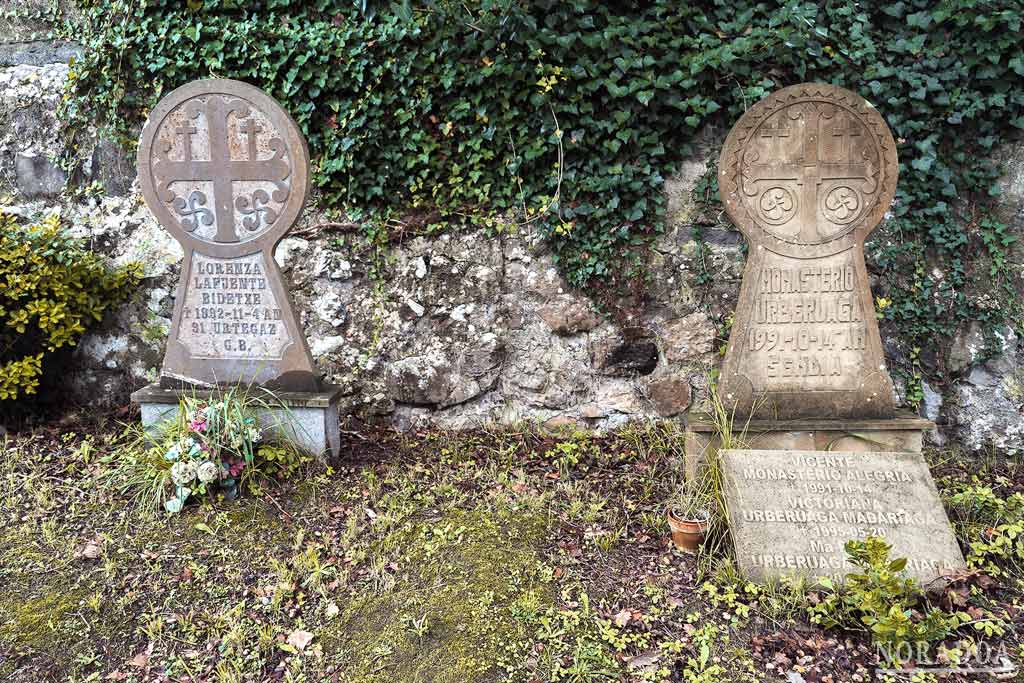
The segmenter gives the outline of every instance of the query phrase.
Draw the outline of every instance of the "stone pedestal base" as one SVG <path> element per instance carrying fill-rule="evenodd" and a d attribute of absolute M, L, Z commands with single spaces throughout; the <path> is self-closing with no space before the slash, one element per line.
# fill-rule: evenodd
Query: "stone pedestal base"
<path fill-rule="evenodd" d="M 292 392 L 274 391 L 274 401 L 267 400 L 268 406 L 256 410 L 262 428 L 278 431 L 301 448 L 318 456 L 338 456 L 340 449 L 340 428 L 338 406 L 341 388 L 326 384 L 320 392 Z M 184 396 L 206 399 L 216 396 L 218 392 L 214 390 L 194 388 L 182 389 L 165 389 L 156 384 L 151 384 L 131 394 L 131 401 L 140 405 L 143 425 L 147 431 L 154 431 L 160 423 L 174 419 L 178 416 L 180 399 Z"/>
<path fill-rule="evenodd" d="M 736 417 L 732 426 L 731 443 L 724 444 L 718 428 L 709 414 L 690 414 L 686 433 L 685 448 L 685 461 L 686 477 L 693 478 L 708 455 L 723 447 L 732 449 L 860 452 L 922 452 L 924 431 L 935 428 L 934 423 L 910 413 L 898 413 L 894 418 L 838 419 L 811 418 L 784 420 L 752 420 Z"/>

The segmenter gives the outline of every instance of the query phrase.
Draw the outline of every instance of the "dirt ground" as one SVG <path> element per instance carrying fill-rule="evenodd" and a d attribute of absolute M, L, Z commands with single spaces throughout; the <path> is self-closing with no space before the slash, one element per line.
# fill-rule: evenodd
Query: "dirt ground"
<path fill-rule="evenodd" d="M 876 674 L 877 652 L 863 630 L 825 630 L 809 622 L 806 608 L 821 597 L 814 587 L 795 585 L 760 587 L 742 581 L 729 562 L 727 542 L 695 559 L 672 548 L 665 519 L 665 503 L 682 479 L 682 433 L 670 424 L 638 424 L 605 436 L 568 432 L 552 434 L 526 427 L 462 432 L 398 433 L 365 425 L 346 425 L 342 458 L 313 466 L 296 482 L 265 482 L 237 500 L 190 505 L 173 517 L 139 494 L 133 468 L 137 437 L 124 414 L 73 419 L 7 436 L 0 458 L 0 678 L 13 682 L 68 681 L 327 681 L 380 682 L 559 681 L 812 682 L 970 680 L 966 678 Z M 999 616 L 1000 634 L 975 634 L 969 642 L 1003 646 L 1011 660 L 1020 662 L 1021 580 L 1011 567 L 1002 577 L 973 580 L 962 608 Z M 928 454 L 941 489 L 981 474 L 1003 496 L 1024 489 L 1024 469 L 996 458 L 968 459 L 948 451 Z M 971 646 L 961 637 L 949 645 Z"/>

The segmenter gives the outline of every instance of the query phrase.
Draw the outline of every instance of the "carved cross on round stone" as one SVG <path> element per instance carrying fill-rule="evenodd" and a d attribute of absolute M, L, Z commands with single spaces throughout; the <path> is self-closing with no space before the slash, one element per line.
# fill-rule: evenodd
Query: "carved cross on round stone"
<path fill-rule="evenodd" d="M 198 192 L 196 204 L 205 205 L 207 197 L 198 187 L 202 184 L 211 184 L 216 231 L 212 240 L 219 243 L 239 242 L 248 235 L 240 235 L 235 226 L 235 208 L 246 214 L 253 214 L 257 202 L 264 205 L 271 199 L 278 205 L 285 203 L 290 195 L 288 182 L 290 172 L 287 147 L 279 137 L 271 137 L 264 142 L 273 152 L 273 157 L 261 159 L 258 150 L 258 135 L 264 130 L 256 121 L 257 115 L 246 101 L 210 95 L 205 99 L 190 101 L 185 108 L 186 124 L 174 128 L 177 140 L 171 143 L 165 139 L 156 148 L 152 164 L 153 175 L 157 180 L 157 194 L 181 215 L 189 217 L 200 207 L 185 204 L 175 188 L 188 195 Z M 263 189 L 255 189 L 249 198 L 243 190 L 245 184 L 272 183 L 273 191 L 269 197 Z M 189 121 L 200 118 L 204 120 L 204 139 L 194 146 L 193 140 L 200 130 Z M 267 228 L 276 220 L 277 212 L 265 207 L 261 213 Z M 200 227 L 198 222 L 186 219 L 181 226 L 190 233 Z M 257 231 L 261 226 L 250 219 L 246 227 L 251 232 Z M 244 137 L 244 154 L 241 140 L 238 134 Z M 180 158 L 171 158 L 180 150 Z M 201 149 L 204 159 L 196 155 Z"/>
<path fill-rule="evenodd" d="M 885 124 L 875 111 L 857 96 L 829 85 L 788 88 L 758 103 L 734 126 L 723 151 L 720 174 L 726 206 L 735 223 L 753 243 L 763 242 L 780 252 L 792 252 L 798 246 L 820 246 L 817 252 L 836 251 L 851 245 L 854 239 L 841 239 L 856 233 L 865 236 L 877 224 L 892 198 L 879 192 L 881 180 L 895 180 L 895 146 Z"/>

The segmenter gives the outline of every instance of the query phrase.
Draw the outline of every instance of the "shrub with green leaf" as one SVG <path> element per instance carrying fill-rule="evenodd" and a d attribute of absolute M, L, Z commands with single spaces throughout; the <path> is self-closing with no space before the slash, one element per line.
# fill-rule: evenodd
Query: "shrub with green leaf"
<path fill-rule="evenodd" d="M 665 224 L 664 178 L 694 149 L 699 130 L 716 129 L 716 138 L 750 106 L 775 88 L 803 81 L 824 81 L 854 90 L 875 104 L 896 135 L 901 163 L 899 187 L 887 229 L 876 232 L 868 261 L 881 270 L 877 288 L 889 304 L 882 312 L 908 346 L 930 349 L 966 322 L 980 321 L 990 341 L 1007 322 L 1020 326 L 1021 274 L 1010 266 L 1018 235 L 991 212 L 999 173 L 993 152 L 1024 125 L 1024 33 L 1016 0 L 906 0 L 895 2 L 736 0 L 598 2 L 594 0 L 497 0 L 360 3 L 338 0 L 216 0 L 127 2 L 123 0 L 82 0 L 81 20 L 66 31 L 87 46 L 84 58 L 72 67 L 71 95 L 65 106 L 72 136 L 86 132 L 94 120 L 133 144 L 142 118 L 162 95 L 192 79 L 214 76 L 242 79 L 265 89 L 296 117 L 311 145 L 315 180 L 327 205 L 434 231 L 470 223 L 498 228 L 509 213 L 541 230 L 569 282 L 600 294 L 641 276 L 648 246 Z M 375 236 L 384 220 L 368 220 L 368 237 Z M 940 350 L 930 367 L 943 368 Z"/>
<path fill-rule="evenodd" d="M 965 552 L 968 567 L 980 569 L 994 577 L 1009 575 L 1021 576 L 1024 565 L 1024 494 L 1017 492 L 1006 494 L 999 490 L 1010 483 L 1004 478 L 997 476 L 987 482 L 976 476 L 969 482 L 961 482 L 943 491 L 943 495 L 950 512 L 950 517 Z"/>
<path fill-rule="evenodd" d="M 15 218 L 0 211 L 0 401 L 11 401 L 36 393 L 42 376 L 50 367 L 43 364 L 60 349 L 75 345 L 88 326 L 100 321 L 107 310 L 125 299 L 137 283 L 141 273 L 137 264 L 115 269 L 107 266 L 100 256 L 87 250 L 80 241 L 71 237 L 57 215 L 53 215 L 36 224 L 22 225 Z"/>
<path fill-rule="evenodd" d="M 850 540 L 845 545 L 845 550 L 856 571 L 846 574 L 843 585 L 837 589 L 828 579 L 820 579 L 821 583 L 831 591 L 809 609 L 811 621 L 824 627 L 866 631 L 874 642 L 886 647 L 888 652 L 898 652 L 901 643 L 933 643 L 943 640 L 961 624 L 960 616 L 928 606 L 923 591 L 915 579 L 906 576 L 903 571 L 907 563 L 907 558 L 890 558 L 891 546 L 879 537 L 869 537 L 862 541 Z"/>

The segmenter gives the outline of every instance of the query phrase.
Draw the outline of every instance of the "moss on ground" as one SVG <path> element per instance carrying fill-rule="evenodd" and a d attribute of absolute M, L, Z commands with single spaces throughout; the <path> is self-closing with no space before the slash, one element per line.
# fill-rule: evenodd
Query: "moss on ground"
<path fill-rule="evenodd" d="M 374 560 L 382 571 L 374 580 L 379 589 L 349 601 L 336 623 L 324 632 L 324 648 L 344 650 L 348 664 L 346 674 L 351 680 L 365 681 L 426 680 L 457 683 L 490 679 L 509 653 L 508 648 L 526 637 L 527 617 L 552 604 L 552 592 L 540 553 L 549 527 L 542 516 L 527 512 L 494 511 L 482 506 L 470 510 L 454 509 L 439 518 L 397 530 L 375 545 Z M 397 548 L 397 552 L 387 554 L 386 548 Z"/>
<path fill-rule="evenodd" d="M 74 561 L 74 541 L 64 535 L 68 530 L 55 525 L 50 541 L 43 539 L 32 521 L 17 525 L 8 525 L 0 535 L 0 614 L 0 678 L 7 681 L 18 660 L 35 662 L 30 675 L 50 675 L 56 679 L 74 672 L 80 667 L 75 660 L 92 654 L 89 640 L 103 641 L 115 637 L 122 623 L 114 605 L 103 597 L 102 577 L 90 572 L 80 572 L 68 565 Z"/>
<path fill-rule="evenodd" d="M 26 595 L 10 591 L 0 601 L 0 640 L 12 644 L 15 648 L 42 651 L 55 650 L 69 633 L 69 625 L 74 627 L 72 613 L 77 611 L 84 596 L 84 591 L 58 586 L 44 586 L 44 591 Z"/>

